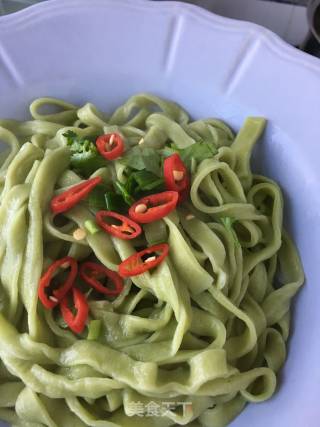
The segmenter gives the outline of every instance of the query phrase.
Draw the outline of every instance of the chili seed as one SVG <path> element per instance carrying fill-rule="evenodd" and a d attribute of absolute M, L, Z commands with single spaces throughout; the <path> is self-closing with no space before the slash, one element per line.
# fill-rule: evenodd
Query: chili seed
<path fill-rule="evenodd" d="M 138 143 L 138 145 L 140 145 L 144 143 L 144 138 L 141 138 Z"/>
<path fill-rule="evenodd" d="M 192 214 L 188 214 L 185 218 L 186 220 L 190 220 L 195 218 L 196 217 Z"/>
<path fill-rule="evenodd" d="M 128 226 L 125 227 L 116 225 L 114 224 L 112 224 L 111 227 L 117 229 L 118 229 L 123 232 L 125 232 L 131 234 L 135 231 L 134 229 Z"/>
<path fill-rule="evenodd" d="M 58 299 L 57 298 L 53 296 L 49 296 L 49 299 L 55 303 L 59 302 L 58 301 Z"/>
<path fill-rule="evenodd" d="M 173 174 L 174 180 L 179 182 L 179 181 L 183 180 L 184 176 L 184 172 L 183 171 L 173 170 Z"/>
<path fill-rule="evenodd" d="M 122 231 L 129 233 L 130 234 L 132 234 L 135 230 L 134 229 L 128 226 Z"/>
<path fill-rule="evenodd" d="M 79 228 L 77 229 L 73 232 L 73 235 L 74 239 L 79 241 L 84 239 L 86 237 L 86 233 L 84 229 Z"/>
<path fill-rule="evenodd" d="M 148 263 L 156 260 L 156 256 L 152 256 L 150 257 L 149 257 L 143 262 Z"/>
<path fill-rule="evenodd" d="M 67 262 L 64 262 L 66 263 L 64 263 L 60 266 L 62 269 L 66 269 L 71 265 Z"/>
<path fill-rule="evenodd" d="M 148 208 L 147 205 L 143 204 L 138 204 L 135 209 L 135 212 L 138 213 L 144 213 L 146 212 Z"/>

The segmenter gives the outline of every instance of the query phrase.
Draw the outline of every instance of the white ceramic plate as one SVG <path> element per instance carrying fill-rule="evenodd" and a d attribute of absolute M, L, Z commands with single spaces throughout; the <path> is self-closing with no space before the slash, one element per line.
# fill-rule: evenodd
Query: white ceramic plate
<path fill-rule="evenodd" d="M 297 302 L 288 359 L 283 371 L 280 390 L 271 401 L 257 405 L 251 405 L 232 423 L 233 427 L 318 427 L 320 417 L 320 380 L 319 357 L 320 294 L 319 285 L 320 235 L 319 160 L 320 118 L 319 105 L 320 83 L 320 61 L 290 47 L 270 32 L 252 24 L 225 19 L 188 5 L 171 2 L 152 2 L 140 0 L 53 0 L 36 5 L 21 12 L 0 18 L 0 117 L 25 118 L 27 105 L 34 97 L 50 95 L 81 103 L 90 100 L 105 110 L 111 110 L 129 96 L 140 91 L 149 91 L 172 99 L 182 104 L 194 117 L 219 116 L 238 128 L 247 114 L 269 117 L 270 124 L 263 142 L 256 152 L 255 168 L 280 181 L 286 198 L 286 223 L 293 234 L 300 250 L 308 281 Z"/>

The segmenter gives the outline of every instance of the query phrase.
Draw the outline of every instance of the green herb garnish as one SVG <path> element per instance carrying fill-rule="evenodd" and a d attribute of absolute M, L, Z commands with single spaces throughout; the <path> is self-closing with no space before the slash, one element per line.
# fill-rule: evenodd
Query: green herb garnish
<path fill-rule="evenodd" d="M 156 189 L 160 190 L 159 191 L 163 189 L 164 183 L 164 182 L 163 178 L 160 178 L 151 172 L 150 172 L 146 170 L 141 170 L 143 171 L 138 171 L 134 173 L 129 177 L 128 181 L 133 180 L 134 180 L 137 185 L 136 186 L 135 191 L 148 191 Z M 131 182 L 130 185 L 132 186 Z"/>
<path fill-rule="evenodd" d="M 127 209 L 127 204 L 125 203 L 123 198 L 121 194 L 119 194 L 112 192 L 106 192 L 104 196 L 106 205 L 106 209 L 112 211 L 121 213 L 126 211 Z"/>
<path fill-rule="evenodd" d="M 170 156 L 176 153 L 178 153 L 188 169 L 191 170 L 193 165 L 194 170 L 194 164 L 200 163 L 202 161 L 206 159 L 211 158 L 218 152 L 215 146 L 211 144 L 201 140 L 183 149 L 176 147 L 174 143 L 169 147 L 167 146 L 161 150 L 161 155 L 165 158 Z"/>
<path fill-rule="evenodd" d="M 104 158 L 99 154 L 95 145 L 90 139 L 81 137 L 74 132 L 70 130 L 62 135 L 67 139 L 67 145 L 70 149 L 71 153 L 70 166 L 75 170 L 86 177 L 90 175 L 95 171 L 101 167 L 105 166 L 106 162 Z"/>
<path fill-rule="evenodd" d="M 124 201 L 127 205 L 131 206 L 134 202 L 135 201 L 131 194 L 129 193 L 125 185 L 119 182 L 120 181 L 115 181 L 114 186 L 117 193 L 122 196 L 122 197 Z"/>
<path fill-rule="evenodd" d="M 135 174 L 134 172 L 130 171 L 131 173 L 127 179 L 125 186 L 126 189 L 129 194 L 134 195 L 137 191 L 137 183 L 135 178 Z M 137 171 L 136 173 L 143 173 L 143 171 Z"/>
<path fill-rule="evenodd" d="M 203 141 L 200 141 L 184 149 L 179 149 L 178 151 L 182 160 L 186 165 L 188 169 L 190 169 L 192 160 L 193 159 L 198 163 L 206 159 L 213 157 L 217 153 L 217 149 L 213 145 Z"/>
<path fill-rule="evenodd" d="M 107 208 L 105 200 L 105 194 L 107 190 L 107 188 L 103 185 L 98 185 L 91 191 L 87 198 L 87 201 L 90 209 L 97 210 L 104 210 Z"/>
<path fill-rule="evenodd" d="M 146 147 L 142 148 L 139 146 L 135 146 L 126 152 L 124 156 L 121 158 L 120 162 L 134 170 L 140 171 L 145 170 L 150 172 L 157 176 L 161 176 L 161 157 L 159 152 L 155 149 L 150 147 Z"/>

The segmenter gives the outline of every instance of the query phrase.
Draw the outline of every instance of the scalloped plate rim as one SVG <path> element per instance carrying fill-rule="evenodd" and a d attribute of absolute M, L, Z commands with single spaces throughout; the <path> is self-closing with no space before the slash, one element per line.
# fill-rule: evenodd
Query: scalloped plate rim
<path fill-rule="evenodd" d="M 94 8 L 107 8 L 112 5 L 130 8 L 133 10 L 141 10 L 152 11 L 156 10 L 169 11 L 171 15 L 177 16 L 180 13 L 195 17 L 197 21 L 194 25 L 199 25 L 199 22 L 208 25 L 208 31 L 214 32 L 216 29 L 221 30 L 226 34 L 230 33 L 242 35 L 252 35 L 263 42 L 262 45 L 270 51 L 272 56 L 275 60 L 277 65 L 279 60 L 282 59 L 298 66 L 297 72 L 301 75 L 306 71 L 311 72 L 315 83 L 315 87 L 320 87 L 320 60 L 302 52 L 289 45 L 272 32 L 255 24 L 221 17 L 196 6 L 179 2 L 164 1 L 154 2 L 143 0 L 122 0 L 90 0 L 90 5 L 87 0 L 49 0 L 44 2 L 33 5 L 21 11 L 8 15 L 0 17 L 0 49 L 1 47 L 1 35 L 5 39 L 12 36 L 17 28 L 25 31 L 30 26 L 44 19 L 48 19 L 48 12 L 53 17 L 71 13 L 76 8 L 80 13 L 86 10 Z M 320 168 L 315 168 L 311 163 L 312 167 L 309 174 L 314 174 L 314 178 L 320 179 Z M 307 98 L 303 98 L 302 102 L 304 106 L 308 107 Z M 302 163 L 307 158 L 303 158 L 300 163 L 304 166 L 309 166 Z M 311 148 L 306 155 L 313 155 Z M 0 426 L 4 425 L 0 421 Z"/>
<path fill-rule="evenodd" d="M 131 0 L 90 0 L 90 4 L 85 0 L 50 0 L 46 0 L 39 3 L 34 4 L 16 12 L 6 15 L 0 16 L 0 34 L 11 30 L 10 26 L 14 26 L 23 19 L 23 26 L 29 25 L 33 23 L 32 19 L 36 17 L 40 19 L 48 18 L 45 14 L 49 11 L 59 10 L 58 5 L 63 3 L 64 7 L 63 11 L 64 13 L 69 9 L 75 8 L 79 9 L 79 5 L 85 8 L 100 7 L 106 7 L 107 3 L 113 3 L 116 5 L 122 3 L 133 9 L 152 9 L 157 8 L 167 10 L 170 6 L 170 9 L 176 8 L 195 15 L 199 18 L 207 21 L 212 25 L 218 26 L 227 31 L 234 31 L 236 29 L 248 32 L 250 30 L 259 35 L 264 36 L 265 40 L 269 43 L 269 47 L 279 54 L 283 51 L 286 50 L 291 60 L 302 62 L 304 66 L 315 67 L 318 72 L 320 69 L 320 61 L 316 58 L 290 45 L 270 30 L 252 22 L 238 20 L 221 16 L 195 5 L 178 1 L 167 1 L 135 0 L 133 4 Z"/>

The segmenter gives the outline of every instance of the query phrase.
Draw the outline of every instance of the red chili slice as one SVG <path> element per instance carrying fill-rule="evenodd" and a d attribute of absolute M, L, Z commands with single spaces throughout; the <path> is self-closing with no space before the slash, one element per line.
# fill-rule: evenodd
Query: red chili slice
<path fill-rule="evenodd" d="M 123 277 L 129 277 L 139 275 L 155 267 L 161 263 L 165 258 L 168 254 L 169 250 L 169 245 L 165 243 L 156 245 L 134 254 L 122 262 L 119 266 L 119 274 Z M 145 256 L 150 254 L 152 256 L 145 258 Z"/>
<path fill-rule="evenodd" d="M 57 214 L 69 210 L 77 204 L 89 194 L 95 186 L 96 187 L 102 181 L 101 177 L 95 177 L 72 187 L 59 195 L 54 197 L 51 201 L 51 208 L 52 212 Z"/>
<path fill-rule="evenodd" d="M 188 189 L 189 185 L 189 178 L 187 169 L 185 165 L 177 153 L 170 156 L 164 160 L 164 177 L 167 190 L 176 191 L 180 193 Z"/>
<path fill-rule="evenodd" d="M 190 188 L 188 184 L 188 187 L 184 190 L 179 193 L 179 197 L 178 204 L 182 203 L 188 199 L 190 194 Z"/>
<path fill-rule="evenodd" d="M 119 295 L 122 291 L 124 287 L 123 280 L 118 273 L 113 271 L 109 269 L 103 265 L 92 262 L 86 262 L 81 265 L 80 270 L 80 276 L 87 284 L 95 289 L 99 292 L 104 294 L 108 296 L 115 296 Z M 113 288 L 106 287 L 99 279 L 104 277 L 111 279 L 112 284 Z"/>
<path fill-rule="evenodd" d="M 96 213 L 96 218 L 97 222 L 101 228 L 107 232 L 119 238 L 124 240 L 128 240 L 133 239 L 141 234 L 142 230 L 139 224 L 124 216 L 112 211 L 100 211 Z M 114 218 L 122 223 L 119 225 L 113 224 L 109 224 L 105 222 L 105 218 Z"/>
<path fill-rule="evenodd" d="M 129 216 L 135 221 L 139 223 L 148 223 L 153 222 L 162 218 L 166 216 L 175 209 L 178 201 L 179 196 L 178 192 L 174 191 L 167 191 L 165 192 L 159 193 L 144 197 L 132 205 L 129 210 Z"/>
<path fill-rule="evenodd" d="M 114 160 L 121 156 L 124 151 L 124 143 L 122 138 L 119 134 L 115 133 L 109 133 L 111 134 L 106 134 L 98 137 L 96 141 L 96 145 L 99 152 L 102 156 L 108 160 Z"/>
<path fill-rule="evenodd" d="M 67 294 L 60 304 L 60 308 L 63 318 L 73 332 L 80 334 L 84 329 L 87 321 L 89 309 L 88 303 L 86 298 L 84 294 L 82 294 L 80 290 L 76 288 L 72 288 L 72 295 L 74 307 L 77 310 L 75 315 L 69 307 L 69 299 Z"/>
<path fill-rule="evenodd" d="M 38 293 L 39 298 L 44 306 L 49 309 L 54 308 L 64 297 L 72 287 L 78 271 L 77 261 L 71 257 L 67 256 L 63 258 L 58 260 L 51 264 L 47 270 L 43 275 L 40 280 L 39 284 Z M 49 288 L 54 274 L 61 266 L 70 266 L 70 271 L 68 275 L 66 280 L 56 289 L 52 290 L 51 295 L 48 295 Z"/>

